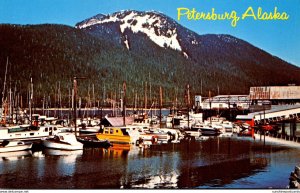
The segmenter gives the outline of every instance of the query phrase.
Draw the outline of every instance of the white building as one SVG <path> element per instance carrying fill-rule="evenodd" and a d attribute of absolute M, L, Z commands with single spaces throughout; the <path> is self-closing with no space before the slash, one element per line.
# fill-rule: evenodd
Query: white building
<path fill-rule="evenodd" d="M 202 101 L 202 109 L 228 109 L 230 104 L 230 108 L 236 108 L 247 109 L 249 108 L 250 102 L 249 95 L 220 95 L 209 98 L 208 98 Z"/>

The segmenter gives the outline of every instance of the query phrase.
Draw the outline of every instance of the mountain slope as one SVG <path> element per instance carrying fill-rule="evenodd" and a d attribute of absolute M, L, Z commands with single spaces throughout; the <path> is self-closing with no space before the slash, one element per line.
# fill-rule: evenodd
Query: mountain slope
<path fill-rule="evenodd" d="M 226 74 L 230 77 L 245 80 L 247 85 L 271 85 L 293 83 L 299 83 L 299 68 L 271 55 L 264 51 L 244 41 L 229 35 L 199 35 L 180 25 L 170 18 L 161 13 L 155 12 L 124 11 L 106 15 L 96 16 L 76 24 L 76 27 L 90 33 L 97 37 L 104 37 L 119 45 L 122 45 L 128 49 L 140 54 L 143 52 L 151 52 L 156 49 L 155 47 L 143 46 L 147 40 L 152 42 L 160 47 L 172 49 L 177 51 L 188 59 L 198 64 L 199 69 L 204 67 L 209 76 L 220 73 Z M 132 42 L 138 42 L 134 47 Z"/>
<path fill-rule="evenodd" d="M 290 83 L 300 84 L 300 68 L 290 64 L 240 39 L 227 35 L 199 35 L 180 25 L 170 18 L 160 13 L 150 12 L 123 11 L 108 15 L 100 14 L 79 23 L 74 27 L 59 25 L 36 25 L 32 26 L 10 25 L 0 25 L 0 68 L 5 69 L 7 56 L 9 60 L 9 77 L 12 88 L 17 88 L 24 97 L 24 104 L 27 96 L 30 77 L 33 77 L 36 105 L 41 103 L 45 96 L 57 102 L 57 94 L 59 90 L 62 94 L 63 101 L 66 107 L 69 101 L 70 88 L 72 88 L 72 77 L 77 76 L 84 76 L 88 79 L 79 81 L 79 95 L 82 99 L 83 104 L 92 98 L 92 85 L 94 85 L 95 96 L 96 100 L 110 98 L 119 101 L 123 81 L 127 82 L 128 105 L 134 104 L 134 98 L 137 94 L 140 100 L 139 105 L 143 104 L 142 100 L 146 92 L 149 100 L 158 100 L 159 86 L 163 87 L 164 102 L 173 100 L 177 97 L 179 101 L 183 102 L 185 85 L 190 83 L 192 95 L 197 93 L 207 96 L 209 90 L 216 94 L 244 94 L 248 94 L 250 86 L 275 85 L 286 85 Z M 0 89 L 3 90 L 4 70 L 0 70 Z M 55 106 L 54 101 L 50 106 Z"/>

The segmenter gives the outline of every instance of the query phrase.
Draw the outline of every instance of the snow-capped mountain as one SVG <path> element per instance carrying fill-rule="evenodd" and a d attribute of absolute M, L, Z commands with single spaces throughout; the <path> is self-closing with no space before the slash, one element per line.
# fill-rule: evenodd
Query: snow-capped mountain
<path fill-rule="evenodd" d="M 154 11 L 150 11 L 142 12 L 129 10 L 131 11 L 122 11 L 107 15 L 99 14 L 76 24 L 76 28 L 86 31 L 99 37 L 104 37 L 124 46 L 129 50 L 132 49 L 132 44 L 145 44 L 145 42 L 149 40 L 162 48 L 169 48 L 177 51 L 186 58 L 194 60 L 199 60 L 199 52 L 206 52 L 204 49 L 210 48 L 212 46 L 223 48 L 225 44 L 237 44 L 243 42 L 236 38 L 228 35 L 216 35 L 211 39 L 210 35 L 206 36 L 200 35 L 182 26 L 171 18 L 161 13 Z M 214 42 L 210 41 L 214 40 Z"/>
<path fill-rule="evenodd" d="M 117 12 L 110 15 L 104 15 L 100 14 L 93 17 L 77 24 L 76 27 L 80 29 L 84 29 L 84 28 L 92 30 L 96 26 L 100 25 L 107 24 L 117 23 L 119 27 L 120 31 L 125 38 L 124 43 L 129 50 L 129 43 L 127 37 L 126 39 L 125 30 L 128 29 L 135 34 L 140 32 L 148 36 L 148 38 L 161 47 L 165 47 L 180 51 L 182 50 L 180 43 L 179 43 L 177 31 L 178 24 L 170 18 L 160 13 L 156 12 L 149 12 L 127 11 L 120 11 L 122 12 Z"/>
<path fill-rule="evenodd" d="M 122 11 L 106 15 L 99 14 L 76 24 L 77 29 L 107 42 L 111 42 L 112 45 L 119 46 L 129 50 L 131 54 L 138 56 L 140 61 L 159 60 L 162 65 L 154 68 L 161 69 L 163 75 L 170 73 L 173 78 L 173 70 L 181 68 L 181 66 L 172 67 L 172 69 L 168 68 L 169 63 L 185 65 L 191 61 L 197 71 L 201 71 L 202 76 L 213 77 L 226 76 L 226 78 L 236 83 L 237 80 L 249 82 L 240 85 L 255 85 L 259 83 L 269 85 L 274 78 L 268 75 L 277 72 L 289 74 L 290 72 L 279 70 L 289 68 L 289 64 L 279 58 L 268 53 L 241 39 L 225 34 L 212 34 L 200 35 L 181 25 L 171 18 L 161 13 L 154 11 L 148 11 L 144 12 L 131 10 L 129 11 Z M 258 81 L 254 77 L 264 77 L 266 81 Z M 192 76 L 198 78 L 199 73 Z M 219 81 L 223 84 L 225 79 Z M 176 57 L 176 61 L 170 61 Z M 192 68 L 183 70 L 189 71 Z"/>

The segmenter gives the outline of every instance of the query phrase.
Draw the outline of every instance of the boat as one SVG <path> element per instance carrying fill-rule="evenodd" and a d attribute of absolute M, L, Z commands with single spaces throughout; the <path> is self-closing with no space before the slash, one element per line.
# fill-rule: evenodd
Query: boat
<path fill-rule="evenodd" d="M 142 132 L 141 131 L 140 136 L 143 140 L 144 141 L 150 141 L 154 144 L 159 143 L 166 143 L 171 140 L 173 140 L 173 138 L 171 136 L 172 134 L 158 128 L 154 129 L 155 128 L 151 128 L 147 131 Z"/>
<path fill-rule="evenodd" d="M 222 133 L 220 128 L 213 127 L 209 125 L 196 124 L 195 126 L 192 126 L 191 130 L 196 130 L 194 131 L 198 130 L 200 131 L 202 136 L 218 136 Z"/>
<path fill-rule="evenodd" d="M 100 129 L 100 126 L 87 126 L 84 124 L 83 124 L 79 126 L 79 132 L 83 134 L 89 134 L 98 133 Z"/>
<path fill-rule="evenodd" d="M 32 148 L 32 143 L 28 143 L 21 141 L 13 141 L 15 140 L 11 141 L 5 140 L 0 143 L 0 153 L 8 152 L 12 152 L 19 151 L 28 150 Z"/>
<path fill-rule="evenodd" d="M 130 136 L 126 128 L 127 127 L 103 127 L 105 128 L 100 129 L 99 133 L 96 134 L 97 139 L 100 140 L 107 140 L 111 142 L 112 143 L 128 144 L 132 143 L 131 137 Z"/>
<path fill-rule="evenodd" d="M 39 140 L 45 137 L 53 136 L 61 131 L 57 126 L 53 125 L 38 126 L 26 124 L 26 125 L 7 126 L 1 127 L 0 128 L 0 141 L 9 140 L 7 141 L 14 140 L 19 140 L 26 141 Z"/>
<path fill-rule="evenodd" d="M 211 117 L 210 117 L 206 120 L 204 120 L 204 124 L 207 125 L 212 124 L 210 125 L 221 124 L 225 121 L 226 121 L 226 118 L 225 117 L 213 116 Z"/>
<path fill-rule="evenodd" d="M 94 137 L 90 137 L 86 136 L 87 137 L 79 137 L 76 139 L 84 145 L 84 147 L 99 147 L 108 148 L 113 145 L 107 140 L 100 140 Z"/>
<path fill-rule="evenodd" d="M 43 138 L 42 140 L 42 144 L 47 148 L 59 149 L 66 150 L 78 150 L 83 149 L 83 143 L 79 142 L 74 134 L 75 133 L 60 133 L 52 137 Z"/>
<path fill-rule="evenodd" d="M 196 127 L 195 128 L 193 127 L 189 130 L 184 130 L 184 132 L 187 136 L 185 137 L 189 136 L 190 137 L 196 137 L 194 138 L 199 137 L 202 135 L 201 129 L 200 129 Z"/>

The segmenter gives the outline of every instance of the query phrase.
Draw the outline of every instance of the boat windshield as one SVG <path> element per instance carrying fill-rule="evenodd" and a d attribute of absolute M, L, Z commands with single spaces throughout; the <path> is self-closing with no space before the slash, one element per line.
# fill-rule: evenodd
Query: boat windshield
<path fill-rule="evenodd" d="M 26 128 L 18 127 L 12 127 L 14 128 L 10 128 L 8 129 L 8 133 L 21 132 L 26 131 Z"/>
<path fill-rule="evenodd" d="M 124 135 L 129 136 L 129 134 L 126 129 L 127 128 L 121 128 L 121 130 L 123 134 Z"/>

